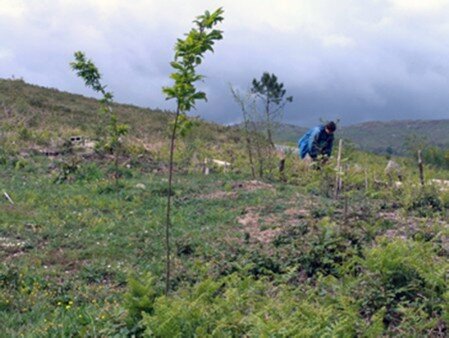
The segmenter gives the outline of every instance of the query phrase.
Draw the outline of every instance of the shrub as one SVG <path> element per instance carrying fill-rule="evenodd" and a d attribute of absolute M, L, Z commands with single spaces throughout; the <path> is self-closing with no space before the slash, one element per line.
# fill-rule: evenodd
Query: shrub
<path fill-rule="evenodd" d="M 148 273 L 140 278 L 133 276 L 129 277 L 128 282 L 128 290 L 124 298 L 125 302 L 124 303 L 125 307 L 128 311 L 127 320 L 128 327 L 135 332 L 140 330 L 139 321 L 142 319 L 143 313 L 152 315 L 154 311 L 154 303 L 158 294 L 155 287 L 155 280 L 153 276 Z"/>
<path fill-rule="evenodd" d="M 275 291 L 272 286 L 266 279 L 256 280 L 249 277 L 239 277 L 234 274 L 218 280 L 206 279 L 197 284 L 179 291 L 176 295 L 171 297 L 161 296 L 154 301 L 152 311 L 143 314 L 142 325 L 145 329 L 145 335 L 153 337 L 187 337 L 204 336 L 231 337 L 252 336 L 256 337 L 273 336 L 324 336 L 328 335 L 343 336 L 354 336 L 356 332 L 358 314 L 344 296 L 337 299 L 327 296 L 321 297 L 309 289 L 305 295 L 297 294 L 292 290 L 280 285 Z M 271 297 L 266 297 L 269 292 Z"/>
<path fill-rule="evenodd" d="M 414 189 L 409 192 L 405 197 L 405 209 L 408 211 L 414 212 L 423 217 L 430 216 L 435 212 L 440 212 L 443 208 L 443 204 L 439 196 L 439 192 L 437 190 L 434 186 L 425 186 L 418 189 Z"/>
<path fill-rule="evenodd" d="M 350 292 L 356 299 L 363 317 L 370 319 L 380 311 L 384 311 L 383 321 L 386 326 L 396 327 L 409 320 L 409 315 L 416 315 L 417 311 L 425 313 L 428 319 L 436 313 L 440 313 L 443 305 L 443 296 L 447 288 L 445 279 L 448 264 L 442 260 L 435 258 L 435 250 L 432 244 L 407 240 L 400 240 L 388 241 L 383 238 L 378 246 L 365 250 L 363 259 L 358 257 L 354 258 L 351 263 L 354 272 L 359 274 Z M 349 274 L 345 278 L 350 279 Z"/>

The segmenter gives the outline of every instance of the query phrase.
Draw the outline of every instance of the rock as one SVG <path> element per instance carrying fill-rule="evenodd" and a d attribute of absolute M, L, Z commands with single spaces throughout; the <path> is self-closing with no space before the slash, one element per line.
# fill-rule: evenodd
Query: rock
<path fill-rule="evenodd" d="M 400 180 L 398 181 L 402 181 L 402 176 L 401 169 L 400 165 L 396 162 L 392 160 L 389 160 L 385 169 L 385 173 L 389 178 L 392 182 L 395 177 L 396 177 Z"/>

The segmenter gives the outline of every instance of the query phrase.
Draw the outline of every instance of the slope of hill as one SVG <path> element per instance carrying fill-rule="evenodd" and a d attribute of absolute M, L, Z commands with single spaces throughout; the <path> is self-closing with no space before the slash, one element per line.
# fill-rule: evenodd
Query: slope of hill
<path fill-rule="evenodd" d="M 0 79 L 0 134 L 3 139 L 7 138 L 15 143 L 34 143 L 44 146 L 48 146 L 55 142 L 60 143 L 72 136 L 77 135 L 89 138 L 95 138 L 99 128 L 103 124 L 107 123 L 106 118 L 99 113 L 99 100 L 48 88 L 28 84 L 21 80 Z M 167 141 L 168 135 L 168 130 L 172 115 L 169 111 L 146 109 L 127 104 L 114 104 L 113 109 L 117 114 L 120 122 L 129 125 L 130 129 L 127 138 L 140 144 L 153 144 Z M 201 130 L 193 133 L 205 142 L 216 144 L 231 139 L 239 142 L 239 131 L 235 128 L 224 126 L 194 118 Z"/>
<path fill-rule="evenodd" d="M 74 135 L 79 135 L 94 139 L 100 125 L 104 123 L 104 119 L 98 112 L 99 105 L 98 100 L 53 89 L 28 84 L 21 80 L 12 80 L 0 79 L 0 118 L 2 135 L 14 132 L 29 142 L 47 146 L 56 140 L 63 140 Z M 337 137 L 342 137 L 356 144 L 360 149 L 377 153 L 385 153 L 390 152 L 400 155 L 404 154 L 410 144 L 418 142 L 443 147 L 449 145 L 449 120 L 406 120 L 402 121 L 367 122 L 340 128 L 337 132 Z M 167 139 L 167 128 L 170 119 L 171 113 L 167 111 L 147 109 L 127 104 L 114 104 L 113 108 L 118 114 L 120 120 L 130 126 L 130 133 L 128 138 L 142 144 L 153 144 Z M 236 143 L 242 141 L 237 127 L 223 126 L 197 119 L 200 126 L 198 136 L 206 143 L 218 144 L 232 139 Z M 299 137 L 305 133 L 307 128 L 289 124 L 281 124 L 274 134 L 276 142 L 283 143 L 296 143 Z"/>
<path fill-rule="evenodd" d="M 368 122 L 342 127 L 337 130 L 337 136 L 349 140 L 358 146 L 363 150 L 379 153 L 386 153 L 390 152 L 396 154 L 401 155 L 405 154 L 411 143 L 419 143 L 432 145 L 442 147 L 449 145 L 449 119 L 447 120 L 403 120 L 380 122 Z M 296 142 L 305 132 L 308 128 L 287 124 L 282 124 L 275 134 L 277 142 Z"/>
<path fill-rule="evenodd" d="M 402 185 L 392 185 L 384 170 L 386 161 L 384 157 L 345 148 L 344 176 L 335 171 L 336 161 L 333 157 L 322 170 L 314 170 L 294 153 L 287 154 L 283 175 L 278 175 L 276 157 L 259 157 L 267 164 L 256 179 L 251 173 L 246 153 L 238 152 L 238 130 L 198 120 L 199 128 L 186 139 L 178 138 L 176 156 L 177 168 L 173 190 L 167 189 L 167 173 L 163 170 L 146 170 L 138 163 L 123 160 L 123 173 L 119 181 L 103 158 L 82 158 L 75 164 L 71 153 L 55 156 L 18 152 L 4 156 L 4 149 L 13 145 L 20 149 L 40 140 L 43 144 L 53 137 L 61 138 L 77 131 L 94 136 L 98 121 L 96 100 L 27 85 L 19 82 L 1 82 L 0 113 L 0 320 L 4 337 L 100 336 L 105 337 L 281 336 L 292 337 L 327 336 L 420 336 L 443 337 L 449 329 L 449 317 L 447 272 L 449 268 L 449 192 L 444 185 L 426 185 L 418 189 L 419 176 L 414 161 L 400 157 Z M 170 114 L 116 104 L 115 109 L 130 126 L 135 143 L 146 137 L 161 142 Z M 211 145 L 222 147 L 222 153 L 233 158 L 233 167 L 205 175 L 202 166 L 188 168 L 186 164 L 200 149 L 208 157 Z M 173 203 L 170 242 L 165 238 L 166 198 L 170 193 Z M 425 165 L 426 179 L 449 179 L 449 172 Z M 168 296 L 164 294 L 167 256 L 171 262 Z M 344 190 L 336 190 L 341 178 Z"/>

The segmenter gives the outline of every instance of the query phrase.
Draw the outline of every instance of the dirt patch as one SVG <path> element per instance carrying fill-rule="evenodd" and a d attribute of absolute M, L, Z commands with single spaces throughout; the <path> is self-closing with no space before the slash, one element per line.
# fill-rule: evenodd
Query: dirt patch
<path fill-rule="evenodd" d="M 29 243 L 26 241 L 19 239 L 4 237 L 0 237 L 0 253 L 1 251 L 0 257 L 5 257 L 5 260 L 16 258 L 24 254 L 27 249 L 28 247 L 29 249 Z"/>
<path fill-rule="evenodd" d="M 268 243 L 272 242 L 279 233 L 282 230 L 278 227 L 275 219 L 271 217 L 266 217 L 262 219 L 259 214 L 256 210 L 252 208 L 248 208 L 245 214 L 237 219 L 238 223 L 242 225 L 245 233 L 249 235 L 250 240 L 254 240 L 258 242 L 264 243 Z"/>
<path fill-rule="evenodd" d="M 394 224 L 394 228 L 385 231 L 385 235 L 389 238 L 394 238 L 409 239 L 414 237 L 419 232 L 424 233 L 428 233 L 428 236 L 433 237 L 438 237 L 438 239 L 441 243 L 443 247 L 449 251 L 449 237 L 440 232 L 434 233 L 434 227 L 437 226 L 443 228 L 449 228 L 449 224 L 446 220 L 431 218 L 433 219 L 411 216 L 404 216 L 395 210 L 394 212 L 382 212 L 378 214 L 378 217 L 390 221 Z"/>
<path fill-rule="evenodd" d="M 72 258 L 68 257 L 67 253 L 63 249 L 59 248 L 60 249 L 55 249 L 49 252 L 43 260 L 43 265 L 48 267 L 52 266 L 56 266 L 60 268 L 66 274 L 72 274 L 78 272 L 84 266 L 89 262 L 86 260 L 76 260 Z"/>
<path fill-rule="evenodd" d="M 306 217 L 310 215 L 310 211 L 305 209 L 289 208 L 291 209 L 288 209 L 284 212 L 287 216 L 300 218 L 302 217 Z"/>
<path fill-rule="evenodd" d="M 270 184 L 263 182 L 255 180 L 250 180 L 252 181 L 248 181 L 238 182 L 233 185 L 231 189 L 235 190 L 252 191 L 260 189 L 275 190 L 275 188 Z"/>
<path fill-rule="evenodd" d="M 166 145 L 166 143 L 161 141 L 156 141 L 158 142 L 148 143 L 144 143 L 142 144 L 146 151 L 150 152 L 151 153 L 156 153 L 162 150 Z"/>
<path fill-rule="evenodd" d="M 235 192 L 219 191 L 215 191 L 209 194 L 199 195 L 195 197 L 199 199 L 215 200 L 222 199 L 233 198 L 237 197 L 237 193 Z"/>
<path fill-rule="evenodd" d="M 251 180 L 253 181 L 248 181 L 238 182 L 232 185 L 232 191 L 227 191 L 219 190 L 206 194 L 195 196 L 195 198 L 200 199 L 216 200 L 219 199 L 236 198 L 239 191 L 253 191 L 261 189 L 272 190 L 270 191 L 275 191 L 275 188 L 270 184 L 255 180 Z"/>

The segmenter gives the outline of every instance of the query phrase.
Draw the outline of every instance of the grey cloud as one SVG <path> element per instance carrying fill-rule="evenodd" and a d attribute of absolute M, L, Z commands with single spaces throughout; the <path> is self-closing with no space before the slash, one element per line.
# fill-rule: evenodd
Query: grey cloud
<path fill-rule="evenodd" d="M 225 32 L 224 40 L 217 43 L 214 54 L 208 55 L 199 72 L 206 75 L 205 83 L 198 85 L 208 93 L 209 102 L 199 104 L 193 114 L 222 123 L 239 122 L 240 113 L 229 92 L 228 83 L 243 89 L 249 87 L 252 79 L 260 77 L 264 71 L 274 72 L 285 85 L 289 95 L 294 95 L 294 102 L 286 107 L 284 121 L 309 126 L 315 124 L 320 117 L 326 119 L 341 118 L 343 125 L 369 120 L 424 118 L 448 118 L 449 91 L 449 45 L 448 13 L 425 14 L 401 12 L 388 1 L 376 1 L 362 6 L 359 1 L 349 0 L 337 4 L 322 0 L 311 6 L 320 24 L 306 21 L 290 30 L 281 31 L 272 24 L 253 26 L 231 19 L 223 25 Z M 104 79 L 114 93 L 117 101 L 148 107 L 174 109 L 174 103 L 165 101 L 160 88 L 170 84 L 169 75 L 174 43 L 189 26 L 192 18 L 177 17 L 169 18 L 164 12 L 145 21 L 145 16 L 134 12 L 131 4 L 105 16 L 94 6 L 78 6 L 74 2 L 54 1 L 33 2 L 24 19 L 4 18 L 0 21 L 0 37 L 3 42 L 2 48 L 12 53 L 13 57 L 3 56 L 0 63 L 0 77 L 8 77 L 14 74 L 34 83 L 93 96 L 71 71 L 68 65 L 75 50 L 84 50 L 102 71 Z M 227 16 L 237 15 L 231 4 Z M 176 6 L 175 2 L 169 2 L 163 8 Z M 256 7 L 252 16 L 258 15 Z"/>

